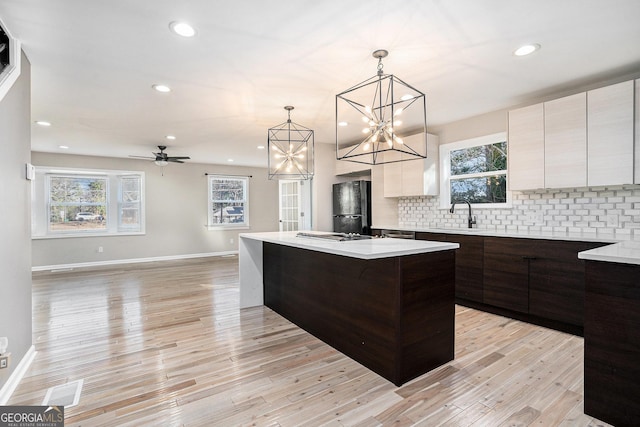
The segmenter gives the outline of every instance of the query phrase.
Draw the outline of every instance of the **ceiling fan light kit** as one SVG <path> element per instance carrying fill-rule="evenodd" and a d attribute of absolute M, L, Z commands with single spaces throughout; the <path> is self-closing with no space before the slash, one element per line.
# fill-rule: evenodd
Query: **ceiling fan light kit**
<path fill-rule="evenodd" d="M 183 161 L 191 158 L 187 156 L 167 156 L 169 155 L 163 151 L 167 149 L 167 147 L 163 145 L 159 145 L 157 149 L 161 150 L 157 153 L 151 153 L 156 157 L 130 156 L 131 157 L 136 158 L 149 159 L 153 160 L 156 165 L 163 167 L 171 163 L 185 163 Z"/>
<path fill-rule="evenodd" d="M 314 131 L 301 125 L 292 122 L 290 116 L 294 106 L 285 106 L 288 116 L 287 121 L 272 128 L 268 129 L 268 139 L 267 143 L 268 151 L 268 161 L 269 179 L 298 179 L 307 180 L 312 178 L 314 174 Z"/>
<path fill-rule="evenodd" d="M 426 98 L 425 94 L 393 75 L 384 73 L 382 59 L 388 55 L 388 51 L 380 49 L 373 52 L 372 56 L 378 60 L 376 75 L 336 95 L 336 159 L 374 165 L 423 158 L 427 158 L 426 123 Z M 405 138 L 416 134 L 422 134 L 421 138 Z"/>

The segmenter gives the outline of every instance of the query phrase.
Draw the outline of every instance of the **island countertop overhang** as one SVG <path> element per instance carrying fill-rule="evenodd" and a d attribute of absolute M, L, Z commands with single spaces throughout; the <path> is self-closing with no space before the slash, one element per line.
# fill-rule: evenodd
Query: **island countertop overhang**
<path fill-rule="evenodd" d="M 359 240 L 339 241 L 317 239 L 310 237 L 297 237 L 297 232 L 272 232 L 242 233 L 238 236 L 242 239 L 250 239 L 265 242 L 274 243 L 297 248 L 362 259 L 376 259 L 417 254 L 440 251 L 458 249 L 460 244 L 454 243 L 403 239 L 377 238 Z"/>

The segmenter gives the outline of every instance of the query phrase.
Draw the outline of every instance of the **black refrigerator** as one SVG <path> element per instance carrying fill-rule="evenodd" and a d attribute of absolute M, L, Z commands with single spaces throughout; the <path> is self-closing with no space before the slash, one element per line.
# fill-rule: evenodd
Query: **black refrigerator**
<path fill-rule="evenodd" d="M 346 182 L 333 185 L 333 232 L 356 233 L 366 235 L 371 235 L 371 181 L 356 181 Z"/>

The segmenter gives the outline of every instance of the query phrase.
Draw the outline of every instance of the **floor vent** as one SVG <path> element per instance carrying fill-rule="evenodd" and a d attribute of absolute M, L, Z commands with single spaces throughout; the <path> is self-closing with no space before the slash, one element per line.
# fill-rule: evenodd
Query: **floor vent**
<path fill-rule="evenodd" d="M 83 384 L 83 379 L 49 388 L 42 404 L 44 406 L 63 406 L 67 408 L 77 405 L 79 402 Z"/>

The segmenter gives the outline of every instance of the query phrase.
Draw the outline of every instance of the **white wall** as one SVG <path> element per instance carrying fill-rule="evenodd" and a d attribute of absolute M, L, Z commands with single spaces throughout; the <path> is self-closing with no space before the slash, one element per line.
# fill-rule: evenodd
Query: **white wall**
<path fill-rule="evenodd" d="M 9 369 L 0 370 L 0 387 L 2 387 L 14 369 L 32 345 L 31 260 L 30 217 L 30 184 L 25 178 L 25 164 L 30 162 L 31 117 L 30 94 L 31 88 L 30 77 L 31 67 L 26 57 L 22 55 L 21 73 L 16 82 L 0 102 L 0 148 L 3 152 L 0 156 L 0 209 L 0 233 L 2 240 L 0 247 L 0 336 L 9 337 L 9 351 L 12 355 L 12 362 Z"/>
<path fill-rule="evenodd" d="M 47 266 L 61 266 L 80 263 L 96 263 L 124 260 L 223 253 L 238 250 L 238 233 L 243 232 L 272 231 L 278 230 L 278 182 L 268 180 L 267 168 L 255 168 L 187 163 L 183 164 L 171 164 L 164 168 L 164 177 L 161 168 L 150 161 L 132 159 L 69 155 L 32 152 L 33 165 L 63 167 L 145 171 L 145 183 L 146 235 L 137 236 L 109 236 L 33 239 L 33 265 L 37 270 Z M 240 230 L 207 230 L 207 178 L 204 173 L 215 173 L 239 175 L 252 175 L 249 181 L 249 217 L 250 229 Z M 103 252 L 99 253 L 97 247 L 103 247 Z"/>
<path fill-rule="evenodd" d="M 313 229 L 323 231 L 331 231 L 333 226 L 332 215 L 332 185 L 338 181 L 335 175 L 333 166 L 335 161 L 335 145 L 326 143 L 315 144 L 315 172 L 313 180 L 312 195 Z"/>

